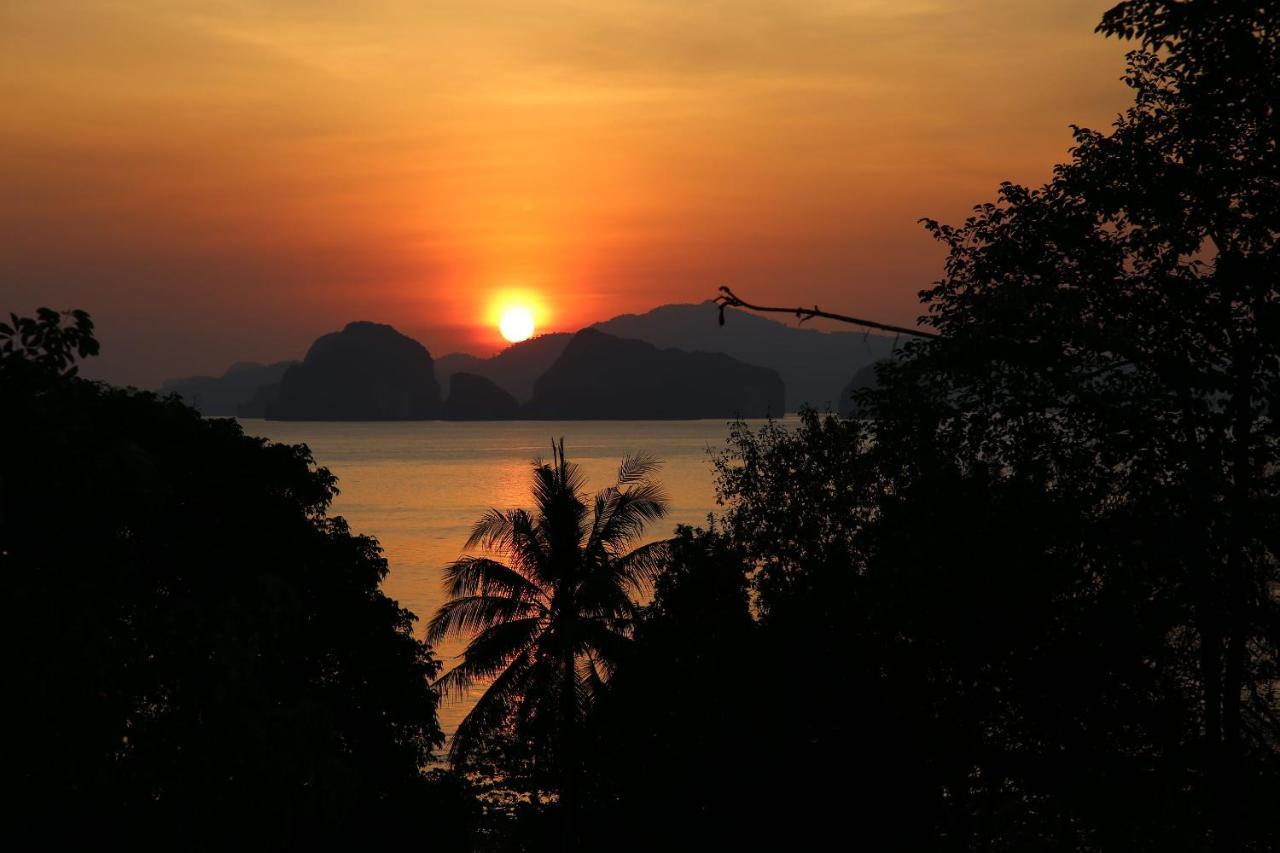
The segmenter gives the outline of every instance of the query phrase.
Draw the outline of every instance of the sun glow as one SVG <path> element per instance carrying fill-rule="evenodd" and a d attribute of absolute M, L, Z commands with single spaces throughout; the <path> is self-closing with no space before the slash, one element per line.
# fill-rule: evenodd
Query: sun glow
<path fill-rule="evenodd" d="M 526 340 L 533 335 L 535 328 L 534 316 L 530 309 L 521 305 L 507 307 L 503 312 L 499 322 L 499 331 L 506 340 L 513 343 Z"/>
<path fill-rule="evenodd" d="M 482 312 L 474 318 L 479 321 L 477 331 L 482 329 L 483 345 L 477 337 L 477 345 L 485 347 L 500 347 L 532 338 L 536 334 L 556 328 L 556 318 L 547 301 L 546 289 L 515 280 L 510 284 L 495 288 L 488 293 L 484 299 Z"/>

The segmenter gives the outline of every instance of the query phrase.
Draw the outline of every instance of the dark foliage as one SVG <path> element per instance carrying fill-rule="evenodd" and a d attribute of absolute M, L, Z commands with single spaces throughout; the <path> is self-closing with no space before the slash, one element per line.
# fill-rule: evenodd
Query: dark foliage
<path fill-rule="evenodd" d="M 0 762 L 5 772 L 3 833 L 7 839 L 47 849 L 74 840 L 171 849 L 288 849 L 348 839 L 377 844 L 436 832 L 441 847 L 460 847 L 467 799 L 454 781 L 421 770 L 442 741 L 430 680 L 440 668 L 430 649 L 410 632 L 415 617 L 379 591 L 387 567 L 374 540 L 351 533 L 342 519 L 325 515 L 337 487 L 329 472 L 314 467 L 308 449 L 246 437 L 232 420 L 206 420 L 179 402 L 75 379 L 72 357 L 97 351 L 88 317 L 41 311 L 38 319 L 0 327 L 0 448 L 0 659 L 6 682 Z"/>
<path fill-rule="evenodd" d="M 830 809 L 781 813 L 788 826 L 801 816 L 831 832 L 849 819 L 881 849 L 1179 849 L 1193 835 L 1201 802 L 1187 793 L 1196 776 L 1185 740 L 1194 707 L 1167 639 L 1177 614 L 1170 596 L 1119 566 L 1103 576 L 1098 554 L 1116 530 L 1097 528 L 1070 498 L 1042 483 L 917 447 L 908 468 L 885 436 L 886 420 L 874 425 L 808 413 L 797 430 L 739 431 L 721 464 L 729 530 L 753 571 L 762 646 L 755 660 L 786 672 L 787 684 L 804 684 L 804 702 L 778 701 L 764 719 L 787 766 L 769 776 L 757 775 L 770 803 L 787 803 L 790 785 L 773 792 L 767 779 L 815 778 L 832 765 L 863 769 L 833 783 Z"/>
<path fill-rule="evenodd" d="M 633 644 L 593 714 L 586 760 L 591 784 L 585 832 L 591 849 L 647 850 L 679 847 L 715 849 L 739 843 L 760 830 L 760 802 L 752 793 L 760 783 L 762 743 L 768 724 L 760 704 L 759 634 L 748 607 L 747 581 L 741 555 L 720 531 L 681 528 L 670 544 L 670 563 L 660 578 L 654 599 L 639 619 Z"/>
<path fill-rule="evenodd" d="M 48 308 L 39 308 L 35 318 L 10 315 L 10 323 L 0 323 L 0 368 L 6 378 L 73 377 L 79 372 L 76 360 L 98 354 L 99 346 L 94 334 L 92 320 L 85 311 L 58 312 Z"/>

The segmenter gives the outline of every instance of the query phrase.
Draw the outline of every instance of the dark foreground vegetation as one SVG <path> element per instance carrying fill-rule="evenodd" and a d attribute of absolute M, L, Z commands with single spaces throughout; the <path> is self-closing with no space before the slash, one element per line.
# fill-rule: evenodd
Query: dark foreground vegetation
<path fill-rule="evenodd" d="M 73 361 L 97 351 L 87 316 L 50 313 L 0 326 L 0 659 L 5 671 L 3 832 L 30 847 L 86 838 L 179 849 L 429 846 L 494 850 L 829 849 L 991 851 L 1256 851 L 1280 849 L 1280 671 L 1280 429 L 1280 165 L 1278 2 L 1128 0 L 1106 14 L 1102 31 L 1138 42 L 1128 67 L 1136 102 L 1108 134 L 1078 129 L 1072 158 L 1039 190 L 1009 185 L 961 226 L 928 225 L 950 250 L 943 278 L 922 296 L 938 338 L 903 346 L 845 418 L 807 413 L 798 428 L 735 429 L 716 464 L 724 517 L 655 545 L 638 545 L 666 508 L 651 459 L 626 460 L 614 486 L 591 496 L 561 446 L 534 468 L 533 509 L 488 514 L 448 578 L 454 600 L 428 624 L 429 638 L 468 637 L 466 654 L 445 675 L 405 611 L 378 591 L 386 567 L 375 544 L 325 514 L 336 484 L 301 448 L 267 444 L 177 403 L 76 379 Z M 439 690 L 486 688 L 451 747 L 451 773 L 424 770 L 444 742 L 435 718 Z"/>
<path fill-rule="evenodd" d="M 0 325 L 0 579 L 0 670 L 5 676 L 0 761 L 5 777 L 0 835 L 16 849 L 54 849 L 73 842 L 169 849 L 289 849 L 346 841 L 378 847 L 432 833 L 439 848 L 465 849 L 466 802 L 451 782 L 419 772 L 443 738 L 436 718 L 437 696 L 430 684 L 440 664 L 411 631 L 414 617 L 378 591 L 387 567 L 375 543 L 324 512 L 336 490 L 333 476 L 313 465 L 305 447 L 274 445 L 243 435 L 234 421 L 208 420 L 179 402 L 77 379 L 73 360 L 97 352 L 88 316 L 46 312 Z"/>

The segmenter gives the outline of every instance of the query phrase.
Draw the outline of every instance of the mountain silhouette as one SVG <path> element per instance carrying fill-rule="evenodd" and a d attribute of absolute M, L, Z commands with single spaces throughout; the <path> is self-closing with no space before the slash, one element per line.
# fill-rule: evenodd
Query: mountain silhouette
<path fill-rule="evenodd" d="M 438 418 L 441 413 L 440 393 L 431 356 L 421 343 L 400 333 L 388 325 L 361 321 L 350 323 L 339 332 L 324 335 L 313 343 L 302 363 L 288 368 L 279 384 L 278 399 L 266 408 L 266 417 L 278 420 L 409 420 Z"/>
<path fill-rule="evenodd" d="M 840 405 L 836 393 L 857 370 L 891 354 L 893 337 L 859 332 L 829 332 L 788 326 L 780 322 L 730 308 L 725 310 L 726 323 L 718 326 L 718 306 L 712 301 L 700 303 L 663 305 L 643 314 L 625 314 L 597 324 L 592 327 L 615 336 L 645 341 L 658 347 L 720 352 L 744 362 L 774 369 L 786 384 L 786 411 L 795 411 L 804 403 L 820 410 L 835 410 Z"/>
<path fill-rule="evenodd" d="M 268 412 L 274 410 L 279 400 L 281 383 L 277 381 L 257 389 L 249 399 L 237 406 L 235 413 L 238 418 L 266 418 Z"/>
<path fill-rule="evenodd" d="M 852 397 L 855 392 L 862 389 L 875 387 L 878 383 L 876 368 L 878 362 L 874 362 L 858 370 L 841 391 L 836 411 L 843 417 L 851 417 L 859 407 Z"/>
<path fill-rule="evenodd" d="M 205 413 L 286 419 L 375 419 L 497 417 L 477 413 L 509 411 L 507 404 L 491 393 L 496 389 L 507 393 L 531 413 L 536 383 L 565 353 L 574 334 L 552 333 L 514 344 L 488 359 L 464 353 L 451 353 L 433 361 L 424 347 L 387 326 L 354 322 L 338 336 L 357 328 L 381 329 L 385 348 L 398 339 L 405 348 L 399 357 L 386 352 L 381 361 L 391 372 L 375 380 L 371 362 L 337 368 L 325 337 L 316 342 L 307 358 L 314 363 L 301 365 L 288 384 L 273 380 L 272 369 L 283 371 L 289 364 L 235 367 L 222 378 L 198 377 L 167 382 L 165 387 L 198 404 Z M 728 355 L 734 364 L 771 368 L 784 383 L 784 400 L 770 409 L 775 415 L 794 410 L 806 403 L 822 411 L 848 409 L 842 390 L 850 376 L 890 354 L 894 338 L 882 335 L 797 328 L 735 309 L 726 309 L 726 325 L 718 325 L 718 305 L 708 303 L 664 305 L 642 314 L 621 315 L 590 327 L 613 337 L 644 342 L 657 348 Z M 439 403 L 440 388 L 450 388 L 452 376 L 469 373 L 452 414 L 446 414 Z M 432 377 L 409 379 L 410 363 L 432 363 Z M 329 387 L 322 376 L 352 373 L 364 377 Z M 372 347 L 377 336 L 367 331 L 358 349 Z M 236 388 L 216 400 L 210 389 Z M 482 390 L 477 378 L 488 380 L 497 388 Z M 654 410 L 689 410 L 674 404 Z M 490 398 L 491 409 L 473 394 Z M 354 350 L 341 358 L 354 358 Z M 618 411 L 611 401 L 608 411 Z"/>
<path fill-rule="evenodd" d="M 526 402 L 532 397 L 535 382 L 560 355 L 569 343 L 572 333 L 550 333 L 513 344 L 494 356 L 485 358 L 463 353 L 454 353 L 443 356 L 436 360 L 436 376 L 442 386 L 447 386 L 452 375 L 459 372 L 465 372 L 488 379 L 511 395 L 519 402 Z"/>
<path fill-rule="evenodd" d="M 443 407 L 443 418 L 447 420 L 508 420 L 518 417 L 519 404 L 515 397 L 485 377 L 465 372 L 456 372 L 449 377 L 449 395 Z"/>
<path fill-rule="evenodd" d="M 722 353 L 688 352 L 676 349 L 660 349 L 644 341 L 622 339 L 589 327 L 574 335 L 558 359 L 535 383 L 533 399 L 523 409 L 526 417 L 552 419 L 676 419 L 755 417 L 782 414 L 784 384 L 774 370 L 746 364 Z"/>
<path fill-rule="evenodd" d="M 266 364 L 251 362 L 239 362 L 232 365 L 221 377 L 197 376 L 166 380 L 159 390 L 162 395 L 177 394 L 188 404 L 207 416 L 233 416 L 263 387 L 279 382 L 288 368 L 298 363 L 292 360 Z"/>

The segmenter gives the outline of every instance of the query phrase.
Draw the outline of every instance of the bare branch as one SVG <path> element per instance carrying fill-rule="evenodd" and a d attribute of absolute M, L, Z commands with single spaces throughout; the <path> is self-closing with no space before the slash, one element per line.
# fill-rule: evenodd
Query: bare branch
<path fill-rule="evenodd" d="M 714 300 L 720 307 L 720 324 L 724 323 L 723 308 L 728 307 L 738 307 L 758 312 L 794 314 L 802 322 L 819 317 L 862 326 L 869 328 L 928 339 L 939 338 L 937 333 L 903 327 L 855 317 L 820 310 L 816 305 L 812 308 L 797 307 L 793 308 L 761 306 L 746 302 L 740 298 L 727 287 L 721 285 L 719 289 L 720 295 Z"/>

